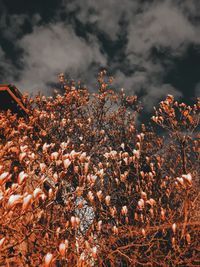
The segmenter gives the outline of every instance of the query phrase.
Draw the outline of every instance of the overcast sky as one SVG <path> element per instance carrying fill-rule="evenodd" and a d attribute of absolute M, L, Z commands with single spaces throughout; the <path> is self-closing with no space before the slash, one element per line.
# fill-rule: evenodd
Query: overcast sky
<path fill-rule="evenodd" d="M 200 95 L 200 0 L 194 0 L 104 0 L 35 0 L 31 1 L 23 0 L 0 0 L 0 83 L 14 83 L 24 92 L 36 92 L 40 91 L 49 95 L 56 86 L 57 74 L 64 71 L 71 79 L 81 79 L 93 91 L 98 70 L 105 67 L 116 79 L 116 88 L 125 88 L 127 92 L 141 96 L 147 108 L 169 93 L 189 101 L 193 101 L 195 97 Z"/>

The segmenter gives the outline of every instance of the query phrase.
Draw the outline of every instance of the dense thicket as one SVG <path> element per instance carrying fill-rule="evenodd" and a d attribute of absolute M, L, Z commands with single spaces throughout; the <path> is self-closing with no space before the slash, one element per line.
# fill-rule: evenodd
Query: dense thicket
<path fill-rule="evenodd" d="M 105 73 L 101 72 L 98 78 L 98 93 L 90 94 L 87 89 L 68 84 L 60 77 L 66 91 L 63 95 L 55 94 L 52 98 L 39 95 L 31 100 L 24 96 L 24 100 L 30 111 L 29 118 L 19 118 L 9 112 L 0 112 L 0 266 L 155 266 L 195 266 L 199 265 L 200 228 L 199 135 L 198 131 L 200 102 L 192 106 L 176 102 L 171 94 L 161 102 L 152 115 L 151 125 L 140 124 L 138 118 L 141 108 L 136 96 L 126 96 L 123 90 L 117 93 L 110 89 L 111 78 L 105 81 Z M 162 131 L 162 135 L 157 132 L 158 126 Z"/>

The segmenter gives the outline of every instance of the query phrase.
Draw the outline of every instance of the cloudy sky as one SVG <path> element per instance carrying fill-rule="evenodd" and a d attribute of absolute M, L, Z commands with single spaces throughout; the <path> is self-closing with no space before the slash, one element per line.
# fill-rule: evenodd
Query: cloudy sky
<path fill-rule="evenodd" d="M 194 0 L 82 0 L 0 0 L 0 83 L 15 83 L 21 91 L 31 93 L 40 91 L 49 95 L 56 86 L 57 74 L 64 71 L 70 79 L 81 79 L 93 92 L 97 74 L 100 68 L 106 68 L 115 78 L 116 88 L 125 88 L 127 92 L 141 96 L 147 108 L 170 92 L 177 97 L 181 97 L 186 101 L 193 101 L 195 97 L 200 95 L 200 0 Z"/>

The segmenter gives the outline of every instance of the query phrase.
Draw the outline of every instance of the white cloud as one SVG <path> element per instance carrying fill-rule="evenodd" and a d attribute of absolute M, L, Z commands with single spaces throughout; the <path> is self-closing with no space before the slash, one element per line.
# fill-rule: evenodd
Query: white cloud
<path fill-rule="evenodd" d="M 98 43 L 91 37 L 88 43 L 84 39 L 77 37 L 72 28 L 61 23 L 56 23 L 56 24 L 45 26 L 35 27 L 33 32 L 24 36 L 21 40 L 18 41 L 18 46 L 24 50 L 24 55 L 20 62 L 23 64 L 23 69 L 20 76 L 21 77 L 17 84 L 20 88 L 32 91 L 36 89 L 48 88 L 46 86 L 47 82 L 55 81 L 57 74 L 64 71 L 72 73 L 76 76 L 85 73 L 86 76 L 91 64 L 95 63 L 99 65 L 106 65 L 106 59 L 99 49 Z"/>
<path fill-rule="evenodd" d="M 156 99 L 167 94 L 167 92 L 180 96 L 181 93 L 171 86 L 163 83 L 163 78 L 168 68 L 172 67 L 172 62 L 170 58 L 177 57 L 181 57 L 185 52 L 190 43 L 200 44 L 199 31 L 199 27 L 191 22 L 190 18 L 195 15 L 195 7 L 200 7 L 200 5 L 196 0 L 186 1 L 188 0 L 178 1 L 167 0 L 143 1 L 133 1 L 129 0 L 121 1 L 116 0 L 98 1 L 81 1 L 75 0 L 69 3 L 67 0 L 63 0 L 66 10 L 75 12 L 76 18 L 84 24 L 94 25 L 97 29 L 108 36 L 114 42 L 118 40 L 120 31 L 126 31 L 127 43 L 124 44 L 125 50 L 125 61 L 110 63 L 111 68 L 116 69 L 115 78 L 116 76 L 116 85 L 125 88 L 132 93 L 142 92 L 146 92 L 145 100 L 148 100 L 149 106 Z M 152 52 L 153 47 L 159 50 L 167 50 L 169 59 L 164 62 L 161 59 L 153 57 Z M 126 75 L 122 70 L 125 65 L 133 69 L 132 74 Z M 119 26 L 122 18 L 126 20 L 128 27 L 124 28 Z M 116 70 L 118 66 L 120 70 Z"/>
<path fill-rule="evenodd" d="M 153 47 L 165 47 L 169 48 L 171 53 L 177 55 L 182 54 L 187 45 L 192 42 L 200 43 L 199 32 L 199 28 L 198 31 L 176 6 L 170 5 L 166 3 L 156 5 L 152 5 L 149 10 L 141 14 L 137 15 L 134 22 L 130 25 L 129 30 L 127 52 L 130 53 L 135 53 L 144 56 L 148 56 L 150 52 Z"/>
<path fill-rule="evenodd" d="M 200 44 L 199 32 L 199 28 L 193 25 L 188 18 L 177 6 L 169 1 L 162 2 L 158 2 L 152 5 L 146 10 L 135 17 L 133 23 L 130 24 L 128 30 L 128 41 L 126 49 L 126 57 L 129 61 L 131 65 L 143 70 L 143 79 L 141 83 L 137 79 L 138 72 L 133 73 L 132 77 L 128 77 L 129 82 L 132 81 L 132 88 L 136 87 L 136 91 L 144 90 L 146 87 L 146 95 L 143 100 L 147 102 L 147 107 L 152 105 L 160 96 L 165 96 L 168 92 L 180 97 L 181 93 L 170 85 L 165 84 L 162 82 L 163 78 L 166 73 L 166 68 L 172 66 L 170 60 L 164 63 L 160 58 L 155 58 L 152 54 L 152 49 L 157 47 L 158 51 L 166 48 L 170 57 L 181 57 L 185 52 L 190 43 Z M 123 80 L 127 80 L 126 76 Z"/>
<path fill-rule="evenodd" d="M 139 6 L 138 4 L 139 2 L 138 0 L 134 1 L 130 0 L 122 0 L 124 1 L 116 0 L 106 0 L 96 1 L 92 0 L 84 1 L 75 0 L 70 2 L 66 0 L 63 0 L 63 4 L 67 11 L 76 11 L 76 16 L 81 22 L 85 24 L 89 23 L 90 24 L 97 25 L 99 31 L 106 33 L 112 40 L 116 40 L 120 29 L 120 21 L 122 18 L 129 19 L 132 15 L 136 13 Z"/>
<path fill-rule="evenodd" d="M 87 85 L 93 86 L 97 75 L 98 69 L 102 64 L 105 68 L 108 63 L 111 70 L 115 70 L 116 83 L 118 87 L 123 87 L 132 93 L 145 92 L 144 100 L 152 103 L 160 96 L 164 96 L 167 92 L 179 95 L 178 91 L 170 85 L 165 84 L 163 79 L 172 62 L 169 58 L 180 57 L 185 53 L 189 44 L 200 44 L 199 26 L 193 19 L 199 14 L 200 8 L 200 4 L 199 0 L 179 0 L 175 1 L 169 0 L 156 0 L 152 1 L 130 0 L 118 1 L 120 0 L 84 1 L 75 0 L 71 1 L 63 0 L 62 14 L 65 9 L 66 14 L 74 14 L 70 21 L 72 26 L 63 24 L 59 15 L 60 9 L 57 13 L 54 24 L 46 24 L 38 27 L 38 22 L 42 22 L 42 18 L 37 14 L 30 18 L 25 15 L 14 15 L 6 19 L 2 15 L 0 28 L 3 32 L 6 38 L 15 42 L 18 48 L 23 50 L 23 54 L 19 61 L 23 68 L 19 70 L 9 61 L 4 53 L 0 49 L 0 55 L 1 61 L 0 66 L 4 71 L 4 75 L 17 84 L 21 89 L 31 91 L 48 90 L 47 85 L 50 82 L 55 82 L 57 73 L 65 71 L 73 78 L 85 81 Z M 98 38 L 99 33 L 104 34 L 109 38 L 112 44 L 117 44 L 120 34 L 124 34 L 124 44 L 122 48 L 124 57 L 119 60 L 115 56 L 113 61 L 108 62 L 108 55 L 102 52 L 101 42 Z M 86 32 L 87 40 L 78 36 L 75 29 L 75 23 L 74 18 L 84 24 Z M 161 58 L 152 55 L 152 48 L 162 49 L 167 49 L 168 56 L 164 63 Z M 32 25 L 34 31 L 19 38 L 22 33 L 22 25 L 27 18 Z M 88 26 L 98 31 L 92 35 L 87 32 Z M 126 24 L 122 26 L 119 21 L 126 20 Z M 15 79 L 16 74 L 19 74 L 19 80 Z M 129 73 L 129 67 L 132 74 L 124 74 Z"/>

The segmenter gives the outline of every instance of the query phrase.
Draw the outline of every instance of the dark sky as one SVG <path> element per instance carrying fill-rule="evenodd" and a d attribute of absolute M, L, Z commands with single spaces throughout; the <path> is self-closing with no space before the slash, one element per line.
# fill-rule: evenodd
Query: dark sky
<path fill-rule="evenodd" d="M 124 88 L 129 93 L 142 95 L 147 109 L 169 93 L 190 102 L 200 95 L 200 0 L 145 0 L 122 0 L 87 0 L 83 1 L 77 0 L 35 0 L 31 1 L 23 0 L 0 0 L 0 82 L 5 83 L 15 83 L 22 91 L 31 92 L 41 91 L 46 94 L 51 94 L 58 73 L 65 72 L 69 78 L 81 79 L 91 90 L 95 90 L 94 85 L 98 70 L 105 67 L 115 78 L 116 88 Z"/>

